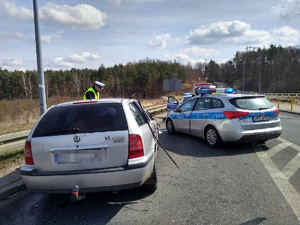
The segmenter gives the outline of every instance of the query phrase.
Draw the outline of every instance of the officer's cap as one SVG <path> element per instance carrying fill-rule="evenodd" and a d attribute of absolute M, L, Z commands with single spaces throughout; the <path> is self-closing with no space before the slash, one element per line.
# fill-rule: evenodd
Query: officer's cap
<path fill-rule="evenodd" d="M 105 84 L 98 81 L 95 81 L 95 85 L 102 89 L 104 88 Z"/>

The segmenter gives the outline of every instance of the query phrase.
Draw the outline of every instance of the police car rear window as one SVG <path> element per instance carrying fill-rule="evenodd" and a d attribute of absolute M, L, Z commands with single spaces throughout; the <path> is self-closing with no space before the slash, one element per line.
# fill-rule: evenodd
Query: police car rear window
<path fill-rule="evenodd" d="M 237 108 L 247 110 L 257 110 L 268 109 L 273 107 L 272 103 L 271 103 L 264 97 L 262 96 L 258 97 L 253 96 L 249 97 L 246 97 L 230 99 L 229 102 Z"/>
<path fill-rule="evenodd" d="M 69 134 L 78 133 L 86 133 L 99 132 L 112 131 L 127 130 L 128 128 L 126 119 L 123 108 L 121 103 L 105 103 L 101 104 L 94 104 L 76 105 L 57 107 L 50 109 L 44 116 L 38 124 L 33 134 L 33 137 L 52 136 Z"/>

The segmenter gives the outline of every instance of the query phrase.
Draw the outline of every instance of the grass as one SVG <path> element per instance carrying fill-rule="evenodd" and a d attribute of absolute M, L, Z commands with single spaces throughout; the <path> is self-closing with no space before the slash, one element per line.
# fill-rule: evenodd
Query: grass
<path fill-rule="evenodd" d="M 0 152 L 0 177 L 2 177 L 8 174 L 21 167 L 24 163 L 24 148 L 17 148 L 19 149 L 10 150 L 2 152 Z"/>

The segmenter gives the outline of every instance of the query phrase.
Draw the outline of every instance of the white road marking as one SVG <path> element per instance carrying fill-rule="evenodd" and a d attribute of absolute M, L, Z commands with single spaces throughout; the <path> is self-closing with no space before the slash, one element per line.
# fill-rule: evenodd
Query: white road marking
<path fill-rule="evenodd" d="M 267 153 L 270 158 L 285 148 L 292 145 L 292 143 L 289 143 L 283 142 L 279 144 L 278 145 L 270 149 L 269 149 Z"/>
<path fill-rule="evenodd" d="M 293 147 L 295 149 L 300 152 L 300 147 L 299 146 L 292 143 L 280 137 L 276 139 L 280 140 L 279 141 L 289 144 L 289 146 Z"/>
<path fill-rule="evenodd" d="M 295 214 L 300 223 L 300 195 L 291 184 L 288 180 L 295 173 L 299 167 L 300 162 L 299 161 L 299 154 L 295 157 L 287 164 L 283 170 L 285 172 L 281 172 L 276 165 L 270 158 L 269 154 L 259 146 L 253 145 L 255 151 L 276 184 L 283 195 Z M 278 152 L 283 149 L 287 146 L 291 146 L 294 148 L 294 144 L 291 144 L 286 140 L 282 138 L 277 138 L 284 143 L 283 145 L 279 144 L 283 148 L 279 150 L 275 147 L 276 148 L 274 152 Z M 299 151 L 300 147 L 295 145 L 297 148 L 294 149 Z M 273 150 L 271 149 L 267 151 L 273 152 Z"/>

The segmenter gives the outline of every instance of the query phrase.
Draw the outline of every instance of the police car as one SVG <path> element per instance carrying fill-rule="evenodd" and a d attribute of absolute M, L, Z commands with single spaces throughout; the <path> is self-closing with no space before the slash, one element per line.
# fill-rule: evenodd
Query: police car
<path fill-rule="evenodd" d="M 248 94 L 223 94 L 213 95 L 210 89 L 201 89 L 199 95 L 190 99 L 183 103 L 173 110 L 169 112 L 166 118 L 166 128 L 169 134 L 173 134 L 177 132 L 185 133 L 205 139 L 208 144 L 213 147 L 218 147 L 223 142 L 256 142 L 263 143 L 268 140 L 279 137 L 282 133 L 282 129 L 279 114 L 279 110 L 268 101 L 264 95 Z"/>
<path fill-rule="evenodd" d="M 178 105 L 182 104 L 184 102 L 192 97 L 193 95 L 192 93 L 186 92 L 181 99 L 181 101 L 179 102 L 174 98 L 176 97 L 170 96 L 168 97 L 167 108 L 167 110 L 168 112 L 178 107 Z"/>

